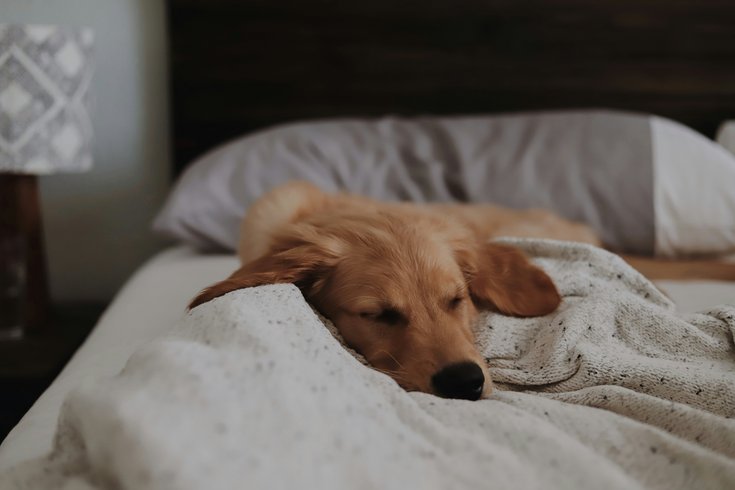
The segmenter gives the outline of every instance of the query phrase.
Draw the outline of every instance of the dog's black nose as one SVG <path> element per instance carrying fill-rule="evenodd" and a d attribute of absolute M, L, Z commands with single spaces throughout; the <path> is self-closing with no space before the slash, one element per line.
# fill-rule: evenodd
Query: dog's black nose
<path fill-rule="evenodd" d="M 485 380 L 482 369 L 475 362 L 462 362 L 447 366 L 435 374 L 432 378 L 432 383 L 437 395 L 446 398 L 473 400 L 479 399 L 482 393 Z"/>

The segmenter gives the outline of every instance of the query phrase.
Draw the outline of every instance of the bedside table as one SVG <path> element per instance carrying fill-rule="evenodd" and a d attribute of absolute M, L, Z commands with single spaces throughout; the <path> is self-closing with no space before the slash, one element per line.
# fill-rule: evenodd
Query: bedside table
<path fill-rule="evenodd" d="M 4 438 L 30 407 L 55 378 L 96 324 L 99 317 L 106 307 L 105 303 L 54 305 L 50 311 L 48 328 L 41 332 L 16 340 L 0 341 L 0 410 L 0 441 Z"/>

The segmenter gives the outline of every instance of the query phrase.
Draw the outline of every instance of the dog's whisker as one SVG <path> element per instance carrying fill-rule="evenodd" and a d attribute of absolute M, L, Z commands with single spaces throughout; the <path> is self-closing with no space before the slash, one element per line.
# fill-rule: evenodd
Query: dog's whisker
<path fill-rule="evenodd" d="M 386 374 L 400 376 L 407 374 L 404 370 L 398 369 L 378 368 L 374 368 L 377 370 Z"/>
<path fill-rule="evenodd" d="M 388 352 L 386 352 L 391 359 L 398 365 L 400 369 L 404 369 L 404 367 L 393 355 Z"/>
<path fill-rule="evenodd" d="M 380 368 L 376 367 L 375 369 L 380 372 L 394 378 L 400 378 L 401 380 L 408 381 L 404 378 L 407 374 L 405 370 L 401 369 L 396 369 Z"/>

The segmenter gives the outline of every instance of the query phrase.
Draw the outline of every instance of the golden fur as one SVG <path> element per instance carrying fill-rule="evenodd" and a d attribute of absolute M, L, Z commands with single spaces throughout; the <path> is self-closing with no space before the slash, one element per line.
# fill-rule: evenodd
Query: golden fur
<path fill-rule="evenodd" d="M 390 375 L 405 389 L 435 393 L 431 378 L 445 367 L 468 361 L 478 364 L 486 378 L 482 394 L 489 394 L 492 384 L 484 361 L 474 346 L 472 330 L 478 306 L 494 308 L 507 315 L 526 316 L 546 315 L 556 309 L 561 299 L 551 279 L 514 248 L 487 242 L 494 236 L 548 237 L 599 244 L 597 237 L 585 226 L 567 221 L 542 210 L 515 211 L 488 205 L 424 205 L 380 202 L 359 196 L 324 193 L 310 184 L 294 183 L 276 188 L 254 204 L 243 221 L 238 253 L 244 265 L 227 279 L 204 290 L 191 302 L 191 308 L 236 289 L 272 283 L 295 283 L 311 303 L 333 322 L 347 343 L 365 356 L 373 367 Z"/>

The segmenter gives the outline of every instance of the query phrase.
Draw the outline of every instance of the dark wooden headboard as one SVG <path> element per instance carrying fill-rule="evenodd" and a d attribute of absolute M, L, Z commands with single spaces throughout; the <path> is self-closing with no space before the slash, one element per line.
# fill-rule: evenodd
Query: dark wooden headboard
<path fill-rule="evenodd" d="M 176 173 L 193 158 L 222 141 L 268 125 L 287 121 L 340 116 L 359 116 L 482 113 L 558 108 L 603 107 L 650 112 L 673 118 L 712 136 L 720 121 L 735 116 L 735 0 L 185 0 L 168 0 L 171 45 L 173 129 Z"/>

